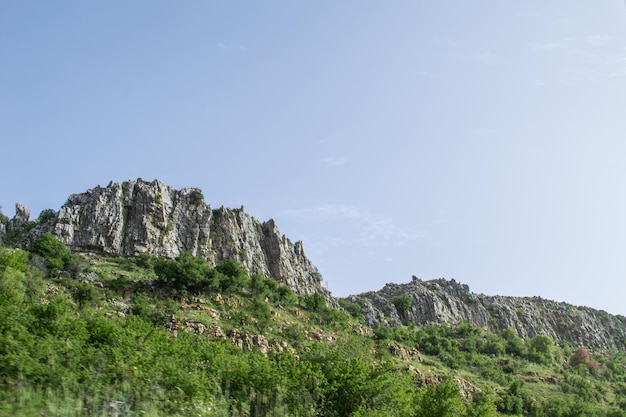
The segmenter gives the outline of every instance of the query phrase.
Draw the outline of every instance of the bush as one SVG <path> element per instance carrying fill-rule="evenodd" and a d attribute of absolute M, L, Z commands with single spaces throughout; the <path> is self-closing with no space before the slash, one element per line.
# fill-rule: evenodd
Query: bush
<path fill-rule="evenodd" d="M 2 213 L 2 208 L 0 205 L 0 223 L 6 225 L 8 222 L 8 217 Z"/>
<path fill-rule="evenodd" d="M 590 370 L 594 370 L 598 368 L 599 364 L 591 359 L 589 351 L 583 348 L 578 348 L 573 354 L 569 362 L 572 367 L 577 367 L 578 365 L 582 365 L 586 366 Z"/>
<path fill-rule="evenodd" d="M 49 275 L 57 275 L 61 271 L 68 271 L 74 276 L 78 275 L 82 268 L 81 262 L 79 257 L 71 252 L 64 244 L 57 240 L 55 236 L 49 233 L 43 233 L 38 239 L 34 241 L 31 247 L 31 253 L 45 258 L 45 265 Z"/>
<path fill-rule="evenodd" d="M 308 295 L 304 296 L 303 300 L 304 302 L 304 306 L 307 310 L 315 312 L 322 312 L 327 306 L 325 298 L 319 293 L 315 293 Z"/>
<path fill-rule="evenodd" d="M 42 224 L 44 224 L 53 219 L 56 217 L 56 212 L 52 209 L 45 209 L 41 211 L 37 220 L 37 223 Z"/>
<path fill-rule="evenodd" d="M 12 249 L 0 248 L 0 269 L 8 267 L 22 272 L 26 271 L 28 267 L 28 253 L 22 250 L 17 249 L 13 250 Z"/>
<path fill-rule="evenodd" d="M 365 311 L 360 305 L 349 300 L 341 297 L 338 301 L 340 306 L 355 318 L 363 318 Z"/>
<path fill-rule="evenodd" d="M 411 297 L 408 294 L 404 294 L 400 296 L 396 296 L 393 300 L 393 303 L 397 310 L 400 315 L 402 315 L 408 310 L 411 308 L 413 301 Z"/>
<path fill-rule="evenodd" d="M 189 194 L 189 198 L 191 203 L 194 205 L 199 205 L 203 203 L 204 203 L 204 197 L 201 190 L 199 189 L 192 189 Z"/>
<path fill-rule="evenodd" d="M 158 278 L 156 281 L 157 286 L 180 295 L 186 295 L 190 293 L 198 293 L 216 288 L 215 273 L 210 266 L 204 259 L 192 256 L 189 252 L 184 252 L 173 260 L 163 258 L 159 258 L 155 261 L 154 270 Z"/>
<path fill-rule="evenodd" d="M 555 346 L 553 341 L 548 335 L 538 335 L 530 339 L 528 349 L 527 358 L 530 360 L 539 364 L 547 365 L 552 363 L 555 358 Z"/>

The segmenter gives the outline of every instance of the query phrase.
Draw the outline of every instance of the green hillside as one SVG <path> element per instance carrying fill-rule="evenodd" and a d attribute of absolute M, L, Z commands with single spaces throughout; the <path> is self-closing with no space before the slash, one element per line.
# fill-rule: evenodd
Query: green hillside
<path fill-rule="evenodd" d="M 468 324 L 368 328 L 364 323 L 360 306 L 340 299 L 343 310 L 330 309 L 321 295 L 296 296 L 289 288 L 260 275 L 250 276 L 233 260 L 212 267 L 204 260 L 185 254 L 173 260 L 143 255 L 132 259 L 77 255 L 69 251 L 50 234 L 43 234 L 28 251 L 0 247 L 0 416 L 275 416 L 626 416 L 626 352 L 592 352 L 556 341 L 542 335 L 523 341 L 513 329 L 495 335 Z"/>

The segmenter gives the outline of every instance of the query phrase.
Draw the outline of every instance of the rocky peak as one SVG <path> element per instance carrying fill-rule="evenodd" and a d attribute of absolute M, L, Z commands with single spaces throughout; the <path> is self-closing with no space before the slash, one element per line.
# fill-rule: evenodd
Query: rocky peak
<path fill-rule="evenodd" d="M 603 311 L 543 299 L 539 297 L 518 297 L 490 296 L 472 293 L 467 285 L 452 280 L 438 279 L 426 282 L 414 277 L 411 282 L 404 284 L 387 284 L 382 290 L 349 296 L 348 299 L 361 305 L 366 310 L 366 319 L 371 326 L 378 324 L 393 325 L 413 323 L 418 325 L 442 323 L 456 324 L 465 321 L 497 333 L 509 328 L 514 328 L 521 337 L 532 337 L 543 333 L 557 340 L 565 340 L 576 346 L 606 349 L 615 348 L 626 349 L 626 321 L 624 317 L 611 315 Z M 399 311 L 394 304 L 396 297 L 407 295 L 411 298 L 411 306 L 405 311 Z"/>
<path fill-rule="evenodd" d="M 301 242 L 293 243 L 279 231 L 273 220 L 261 223 L 244 211 L 243 207 L 236 209 L 223 208 L 213 209 L 205 202 L 202 192 L 197 188 L 185 188 L 177 190 L 158 181 L 137 180 L 120 183 L 111 182 L 105 187 L 98 186 L 83 193 L 71 195 L 59 211 L 54 220 L 34 229 L 31 233 L 31 239 L 44 232 L 51 232 L 72 250 L 77 252 L 118 256 L 133 256 L 143 253 L 173 258 L 184 252 L 208 259 L 213 265 L 227 259 L 239 261 L 249 273 L 268 276 L 288 285 L 298 294 L 323 293 L 330 305 L 337 306 L 336 300 L 319 283 L 317 270 L 306 256 Z M 21 204 L 18 213 L 10 222 L 12 228 L 28 223 L 28 211 Z"/>
<path fill-rule="evenodd" d="M 24 206 L 21 202 L 17 202 L 15 206 L 15 216 L 7 222 L 6 231 L 10 233 L 20 230 L 29 223 L 30 215 L 30 210 Z"/>

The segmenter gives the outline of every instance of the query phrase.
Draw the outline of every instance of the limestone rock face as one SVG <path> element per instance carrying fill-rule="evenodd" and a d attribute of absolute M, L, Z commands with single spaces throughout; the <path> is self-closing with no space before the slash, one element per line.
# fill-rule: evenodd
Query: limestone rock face
<path fill-rule="evenodd" d="M 10 233 L 16 231 L 20 230 L 29 223 L 30 214 L 30 210 L 24 206 L 21 202 L 17 202 L 15 206 L 15 216 L 7 222 L 6 231 Z"/>
<path fill-rule="evenodd" d="M 568 304 L 543 299 L 539 297 L 519 297 L 489 296 L 471 293 L 468 286 L 452 280 L 439 279 L 430 281 L 422 281 L 414 276 L 412 282 L 405 284 L 387 284 L 382 290 L 349 296 L 348 299 L 361 305 L 366 311 L 366 319 L 369 325 L 381 324 L 392 325 L 414 323 L 418 325 L 441 323 L 456 324 L 464 320 L 493 332 L 500 332 L 510 327 L 515 329 L 521 337 L 533 337 L 539 334 L 545 334 L 556 340 L 565 340 L 576 346 L 605 349 L 615 348 L 622 349 L 626 348 L 626 318 L 586 307 L 576 307 Z M 413 305 L 405 311 L 398 311 L 393 302 L 395 297 L 409 295 Z"/>
<path fill-rule="evenodd" d="M 306 256 L 301 242 L 293 243 L 280 233 L 273 220 L 261 223 L 241 209 L 213 208 L 206 204 L 200 190 L 195 188 L 175 189 L 155 180 L 150 182 L 140 179 L 121 183 L 110 182 L 106 187 L 98 186 L 83 193 L 71 195 L 52 221 L 35 230 L 31 239 L 44 232 L 50 232 L 75 252 L 121 256 L 133 256 L 144 253 L 173 258 L 184 252 L 207 259 L 214 265 L 224 260 L 235 260 L 242 264 L 249 273 L 269 276 L 289 286 L 298 294 L 322 293 L 330 304 L 336 306 L 338 302 L 319 284 L 317 270 Z"/>

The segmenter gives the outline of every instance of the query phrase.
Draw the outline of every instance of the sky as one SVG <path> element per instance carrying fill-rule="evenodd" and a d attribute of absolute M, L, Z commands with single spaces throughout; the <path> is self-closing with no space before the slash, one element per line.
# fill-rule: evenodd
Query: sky
<path fill-rule="evenodd" d="M 12 218 L 16 200 L 30 208 L 34 219 L 43 208 L 58 210 L 70 194 L 128 179 L 157 179 L 176 188 L 200 187 L 210 206 L 241 207 L 261 222 L 273 218 L 287 238 L 303 241 L 307 255 L 320 270 L 324 282 L 336 297 L 377 290 L 389 282 L 408 283 L 413 275 L 422 279 L 453 278 L 468 285 L 473 292 L 493 295 L 536 296 L 626 315 L 626 8 L 622 0 L 437 1 L 185 1 L 146 0 L 97 2 L 28 0 L 0 3 L 0 203 L 3 213 Z"/>

